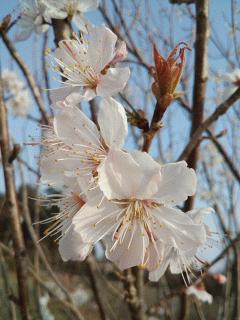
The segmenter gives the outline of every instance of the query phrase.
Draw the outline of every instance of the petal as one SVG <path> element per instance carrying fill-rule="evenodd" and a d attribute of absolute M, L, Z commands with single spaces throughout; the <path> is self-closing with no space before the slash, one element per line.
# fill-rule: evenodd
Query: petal
<path fill-rule="evenodd" d="M 90 243 L 95 243 L 100 240 L 106 235 L 111 233 L 112 229 L 116 228 L 117 223 L 116 218 L 120 210 L 122 209 L 105 199 L 102 202 L 102 193 L 101 195 L 90 199 L 89 200 L 74 217 L 73 220 L 74 230 L 81 235 L 83 241 Z"/>
<path fill-rule="evenodd" d="M 33 23 L 29 23 L 23 24 L 20 19 L 19 23 L 16 24 L 16 27 L 18 27 L 17 32 L 15 34 L 15 39 L 18 41 L 23 41 L 30 37 L 30 36 L 33 31 Z"/>
<path fill-rule="evenodd" d="M 62 107 L 58 104 L 55 108 L 61 111 L 55 116 L 53 123 L 55 132 L 60 139 L 68 145 L 73 146 L 73 145 L 81 150 L 81 145 L 83 145 L 91 147 L 93 144 L 97 146 L 99 145 L 99 133 L 97 128 L 95 124 L 80 110 L 76 107 L 72 106 L 68 106 Z"/>
<path fill-rule="evenodd" d="M 183 251 L 187 251 L 191 250 L 197 246 L 201 246 L 206 240 L 206 232 L 205 228 L 203 224 L 197 224 L 185 213 L 177 209 L 170 208 L 160 206 L 162 207 L 156 208 L 151 210 L 151 214 L 159 221 L 154 225 L 155 231 L 155 235 L 157 239 L 171 246 Z"/>
<path fill-rule="evenodd" d="M 152 271 L 156 270 L 160 265 L 161 264 L 164 257 L 165 249 L 165 245 L 160 241 L 156 241 L 152 242 L 152 240 L 149 244 L 149 246 L 146 253 L 144 265 L 145 266 L 147 270 Z"/>
<path fill-rule="evenodd" d="M 73 21 L 76 25 L 78 29 L 85 33 L 89 32 L 88 31 L 86 27 L 86 25 L 89 25 L 90 23 L 80 12 L 78 13 L 76 13 L 73 18 Z"/>
<path fill-rule="evenodd" d="M 108 28 L 104 26 L 96 27 L 91 26 L 89 33 L 89 38 L 90 38 L 89 42 L 88 51 L 88 59 L 89 63 L 92 67 L 96 73 L 100 73 L 105 67 L 113 58 L 115 50 L 116 40 L 117 42 L 117 36 Z"/>
<path fill-rule="evenodd" d="M 96 94 L 95 90 L 89 89 L 91 88 L 76 85 L 72 85 L 70 81 L 65 81 L 65 86 L 55 89 L 50 89 L 50 94 L 51 102 L 54 103 L 61 101 L 64 101 L 69 104 L 73 105 L 77 105 L 82 101 L 89 101 L 93 99 L 96 95 Z"/>
<path fill-rule="evenodd" d="M 99 178 L 99 186 L 100 188 L 108 199 L 128 199 L 132 198 L 141 199 L 148 199 L 152 193 L 156 192 L 159 182 L 159 170 L 156 170 L 156 167 L 151 168 L 148 170 L 143 170 L 144 168 L 137 163 L 134 159 L 131 154 L 124 152 L 120 150 L 110 150 L 106 158 L 98 168 Z M 141 153 L 143 158 L 147 159 L 150 157 L 145 153 Z"/>
<path fill-rule="evenodd" d="M 130 70 L 127 66 L 122 68 L 109 68 L 106 74 L 107 75 L 102 75 L 99 81 L 99 83 L 96 90 L 97 90 L 97 95 L 103 97 L 110 97 L 115 95 L 122 91 L 126 85 L 127 82 L 130 76 Z"/>
<path fill-rule="evenodd" d="M 101 134 L 104 140 L 108 147 L 113 148 L 120 148 L 123 146 L 126 135 L 127 137 L 128 130 L 127 117 L 124 109 L 122 105 L 118 102 L 112 98 L 104 99 L 100 104 L 100 108 L 98 114 L 98 121 L 100 128 Z"/>
<path fill-rule="evenodd" d="M 159 266 L 156 270 L 150 272 L 149 275 L 149 280 L 155 282 L 159 280 L 164 274 L 166 271 L 168 267 L 172 257 L 171 254 L 171 247 L 169 246 L 165 248 L 165 254 L 162 260 L 162 261 Z"/>
<path fill-rule="evenodd" d="M 195 193 L 196 189 L 197 180 L 196 175 L 194 170 L 187 167 L 187 163 L 184 161 L 179 162 L 167 164 L 161 167 L 161 181 L 158 191 L 155 196 L 158 202 L 165 205 L 169 205 L 174 206 L 181 203 L 186 200 L 188 196 L 191 196 Z"/>
<path fill-rule="evenodd" d="M 71 227 L 67 232 L 65 236 L 63 236 L 59 242 L 59 252 L 63 261 L 73 260 L 76 261 L 83 261 L 90 253 L 93 247 L 91 243 L 84 243 L 81 238 L 79 234 L 74 231 L 73 227 Z"/>
<path fill-rule="evenodd" d="M 122 242 L 119 241 L 117 245 L 113 250 L 114 241 L 109 240 L 107 243 L 106 255 L 107 259 L 112 261 L 122 270 L 143 264 L 146 251 L 149 243 L 148 236 L 143 225 L 136 220 L 134 220 L 128 228 L 125 234 L 124 238 Z"/>
<path fill-rule="evenodd" d="M 99 0 L 80 0 L 82 1 L 78 1 L 77 8 L 80 12 L 85 12 L 97 9 L 99 5 Z"/>
<path fill-rule="evenodd" d="M 186 214 L 188 214 L 192 219 L 195 223 L 202 223 L 202 220 L 205 215 L 214 213 L 214 209 L 213 209 L 209 207 L 208 208 L 196 209 L 186 212 Z"/>

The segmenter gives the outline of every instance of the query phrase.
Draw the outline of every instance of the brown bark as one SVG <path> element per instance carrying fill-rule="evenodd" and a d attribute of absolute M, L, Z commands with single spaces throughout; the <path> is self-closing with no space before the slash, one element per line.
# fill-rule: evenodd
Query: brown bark
<path fill-rule="evenodd" d="M 191 138 L 196 130 L 201 124 L 203 120 L 204 110 L 204 106 L 206 90 L 207 78 L 207 64 L 208 56 L 207 58 L 208 42 L 208 0 L 200 0 L 196 2 L 196 33 L 195 56 L 195 71 L 194 76 L 193 99 L 192 117 Z M 197 144 L 187 159 L 188 164 L 190 168 L 197 169 L 197 163 L 199 155 L 199 149 Z M 194 204 L 194 196 L 188 198 L 185 205 L 185 211 L 191 210 Z"/>
<path fill-rule="evenodd" d="M 27 279 L 27 268 L 26 253 L 24 241 L 21 226 L 18 207 L 15 187 L 14 180 L 14 170 L 12 162 L 9 161 L 11 155 L 9 134 L 8 130 L 7 113 L 4 103 L 3 98 L 3 94 L 1 84 L 0 87 L 0 143 L 1 149 L 3 170 L 5 183 L 6 193 L 6 207 L 8 211 L 10 218 L 10 225 L 15 255 L 15 259 L 17 276 L 18 285 L 19 301 L 21 311 L 21 315 L 23 320 L 30 320 L 31 318 L 29 310 L 28 294 Z"/>

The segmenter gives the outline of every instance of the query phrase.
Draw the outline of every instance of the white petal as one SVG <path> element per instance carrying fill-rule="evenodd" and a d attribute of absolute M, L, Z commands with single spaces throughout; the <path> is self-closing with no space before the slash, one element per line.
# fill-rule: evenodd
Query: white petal
<path fill-rule="evenodd" d="M 179 162 L 167 164 L 161 167 L 161 182 L 159 185 L 159 189 L 155 196 L 159 202 L 165 205 L 169 205 L 173 206 L 181 203 L 186 200 L 188 196 L 192 196 L 195 193 L 196 189 L 197 180 L 195 171 L 187 167 L 187 163 L 184 161 Z"/>
<path fill-rule="evenodd" d="M 88 52 L 88 59 L 90 64 L 95 71 L 96 73 L 100 73 L 109 62 L 113 59 L 117 37 L 110 29 L 104 26 L 100 26 L 102 27 L 91 27 L 89 32 L 89 36 L 91 40 L 89 41 Z"/>
<path fill-rule="evenodd" d="M 102 75 L 99 81 L 99 83 L 96 90 L 97 90 L 97 95 L 99 96 L 106 97 L 110 97 L 115 95 L 123 90 L 130 76 L 130 70 L 127 66 L 122 68 L 109 68 L 106 74 L 107 75 Z"/>
<path fill-rule="evenodd" d="M 162 261 L 159 266 L 156 270 L 150 272 L 149 275 L 149 280 L 155 282 L 157 281 L 163 276 L 167 269 L 171 260 L 171 246 L 170 248 L 169 246 L 165 248 L 165 254 L 162 260 Z"/>
<path fill-rule="evenodd" d="M 152 271 L 156 270 L 162 263 L 164 257 L 165 249 L 165 245 L 160 241 L 156 241 L 152 242 L 152 240 L 149 244 L 149 246 L 146 253 L 144 265 L 145 266 L 147 270 Z"/>
<path fill-rule="evenodd" d="M 31 34 L 33 30 L 33 24 L 24 26 L 19 24 L 19 25 L 16 24 L 17 27 L 18 25 L 18 29 L 15 35 L 15 39 L 18 41 L 23 41 L 30 37 Z"/>
<path fill-rule="evenodd" d="M 60 113 L 55 116 L 53 124 L 54 124 L 54 129 L 57 135 L 67 144 L 71 146 L 76 143 L 76 147 L 79 145 L 87 145 L 91 146 L 92 144 L 97 145 L 99 144 L 99 133 L 97 128 L 95 124 L 80 110 L 76 107 L 67 106 L 65 107 L 59 107 Z"/>
<path fill-rule="evenodd" d="M 60 88 L 50 90 L 50 94 L 51 102 L 54 103 L 58 102 L 59 101 L 63 101 L 67 100 L 68 97 L 68 103 L 73 103 L 75 105 L 81 101 L 82 100 L 81 98 L 82 94 L 81 93 L 82 88 L 80 87 L 65 86 Z"/>
<path fill-rule="evenodd" d="M 128 130 L 127 117 L 124 109 L 122 105 L 118 102 L 112 98 L 102 100 L 100 104 L 100 108 L 98 114 L 98 121 L 100 128 L 101 134 L 104 140 L 108 147 L 113 148 L 120 148 L 123 146 L 126 135 L 127 137 Z"/>
<path fill-rule="evenodd" d="M 131 222 L 131 224 L 126 233 L 121 244 L 120 240 L 113 250 L 111 250 L 114 242 L 108 240 L 106 254 L 107 259 L 112 261 L 122 270 L 143 264 L 146 251 L 149 243 L 148 236 L 142 224 L 135 220 Z"/>
<path fill-rule="evenodd" d="M 143 170 L 144 168 L 139 165 L 129 153 L 124 152 L 120 150 L 110 150 L 107 157 L 98 168 L 99 178 L 99 186 L 100 188 L 108 199 L 128 199 L 132 198 L 141 199 L 149 199 L 152 193 L 156 192 L 159 182 L 159 171 L 154 167 L 148 170 Z M 146 153 L 142 153 L 142 157 L 146 157 Z"/>
<path fill-rule="evenodd" d="M 202 220 L 204 216 L 210 214 L 214 213 L 214 209 L 207 207 L 209 208 L 196 209 L 186 212 L 186 214 L 188 214 L 192 219 L 195 223 L 200 223 L 204 222 Z"/>
<path fill-rule="evenodd" d="M 63 236 L 59 242 L 59 252 L 63 261 L 73 260 L 76 261 L 82 261 L 88 256 L 91 251 L 93 247 L 91 243 L 84 243 L 81 238 L 80 235 L 73 230 L 72 226 L 67 232 L 65 236 Z"/>
<path fill-rule="evenodd" d="M 95 243 L 100 240 L 106 235 L 111 233 L 112 229 L 116 228 L 116 218 L 119 213 L 121 209 L 117 206 L 111 203 L 106 199 L 102 201 L 102 194 L 94 198 L 89 199 L 89 200 L 74 217 L 72 222 L 74 226 L 74 230 L 79 233 L 82 238 L 84 242 L 90 242 Z"/>
<path fill-rule="evenodd" d="M 88 31 L 86 27 L 86 25 L 88 25 L 91 23 L 80 13 L 76 13 L 73 18 L 73 21 L 76 25 L 78 29 L 85 33 L 89 32 Z"/>
<path fill-rule="evenodd" d="M 155 226 L 155 235 L 158 239 L 171 246 L 183 251 L 188 251 L 194 248 L 203 244 L 206 240 L 206 232 L 205 228 L 203 224 L 197 224 L 185 213 L 177 209 L 170 208 L 166 207 L 159 207 L 151 210 L 151 214 L 155 216 L 158 221 Z"/>
<path fill-rule="evenodd" d="M 77 9 L 81 12 L 85 12 L 97 9 L 99 5 L 99 0 L 80 0 L 82 1 L 78 1 Z"/>

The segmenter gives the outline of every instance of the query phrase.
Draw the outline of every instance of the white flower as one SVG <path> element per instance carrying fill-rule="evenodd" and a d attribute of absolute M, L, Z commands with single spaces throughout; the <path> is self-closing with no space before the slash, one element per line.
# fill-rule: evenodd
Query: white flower
<path fill-rule="evenodd" d="M 41 163 L 42 178 L 45 183 L 54 183 L 59 184 L 59 180 L 61 180 L 64 173 L 68 176 L 75 176 L 88 179 L 89 183 L 93 182 L 93 187 L 97 178 L 97 168 L 106 158 L 110 150 L 122 147 L 128 131 L 127 124 L 127 118 L 123 106 L 112 98 L 101 100 L 98 116 L 98 120 L 100 131 L 97 127 L 90 119 L 86 117 L 84 113 L 74 106 L 68 106 L 65 104 L 60 104 L 55 108 L 58 112 L 53 121 L 53 129 L 48 129 L 43 142 L 45 150 L 42 156 Z"/>
<path fill-rule="evenodd" d="M 206 291 L 204 290 L 206 289 L 199 287 L 195 286 L 191 286 L 187 288 L 186 293 L 188 295 L 192 295 L 196 297 L 199 300 L 203 302 L 208 302 L 206 303 L 212 304 L 213 300 L 213 296 Z"/>
<path fill-rule="evenodd" d="M 30 37 L 31 33 L 34 32 L 41 33 L 47 31 L 49 24 L 51 20 L 47 13 L 47 9 L 42 0 L 23 0 L 21 4 L 21 8 L 20 19 L 17 21 L 16 26 L 18 28 L 16 34 L 16 39 L 19 41 L 25 40 Z"/>
<path fill-rule="evenodd" d="M 88 32 L 86 27 L 89 23 L 87 19 L 82 15 L 86 12 L 91 11 L 97 8 L 99 4 L 99 0 L 43 0 L 44 4 L 47 6 L 48 10 L 48 14 L 53 18 L 57 17 L 57 19 L 63 19 L 68 18 L 68 19 L 73 21 L 80 30 L 84 32 Z"/>
<path fill-rule="evenodd" d="M 14 71 L 6 69 L 4 70 L 3 71 L 1 76 L 2 78 L 2 82 L 4 90 L 8 91 L 12 94 L 17 94 L 23 87 L 24 86 L 22 81 L 20 81 L 17 75 Z"/>
<path fill-rule="evenodd" d="M 13 71 L 5 69 L 2 74 L 2 80 L 4 92 L 5 102 L 7 107 L 12 111 L 15 116 L 25 116 L 28 114 L 30 103 L 30 99 L 28 91 L 24 88 L 24 83 L 18 78 L 16 73 Z"/>
<path fill-rule="evenodd" d="M 40 310 L 41 316 L 43 320 L 53 320 L 55 319 L 54 314 L 53 316 L 48 308 L 49 299 L 49 295 L 48 294 L 44 294 L 46 295 L 40 297 L 39 300 Z"/>
<path fill-rule="evenodd" d="M 7 107 L 13 111 L 14 116 L 20 116 L 24 117 L 28 115 L 29 111 L 30 103 L 30 99 L 28 91 L 26 89 L 19 92 L 14 96 L 9 99 L 6 103 Z"/>
<path fill-rule="evenodd" d="M 106 254 L 107 258 L 116 263 L 121 270 L 138 265 L 143 265 L 150 270 L 155 269 L 162 263 L 164 252 L 164 245 L 169 245 L 179 250 L 189 251 L 202 243 L 205 236 L 205 230 L 202 224 L 195 223 L 188 215 L 177 209 L 170 207 L 185 200 L 189 196 L 194 194 L 196 187 L 196 176 L 194 170 L 188 168 L 185 162 L 174 163 L 161 166 L 152 159 L 148 154 L 138 151 L 129 154 L 120 150 L 111 150 L 105 160 L 98 168 L 98 184 L 106 198 L 102 199 L 100 195 L 89 200 L 73 218 L 73 223 L 76 232 L 80 234 L 83 241 L 95 243 L 104 238 L 107 247 Z"/>
<path fill-rule="evenodd" d="M 205 208 L 203 209 L 196 209 L 186 212 L 186 215 L 190 217 L 196 224 L 202 225 L 202 238 L 200 242 L 193 244 L 190 250 L 188 248 L 187 250 L 168 245 L 165 246 L 163 250 L 163 263 L 156 269 L 149 273 L 149 279 L 152 281 L 158 281 L 163 275 L 169 266 L 172 274 L 177 274 L 181 273 L 184 281 L 186 285 L 191 283 L 191 278 L 188 276 L 192 273 L 193 265 L 200 265 L 201 260 L 197 258 L 197 254 L 199 247 L 204 244 L 211 235 L 210 231 L 207 225 L 203 223 L 202 219 L 204 215 L 212 213 L 214 210 L 211 208 Z"/>
<path fill-rule="evenodd" d="M 226 81 L 227 83 L 227 85 L 224 91 L 223 92 L 223 98 L 224 100 L 230 97 L 234 92 L 235 91 L 240 87 L 240 69 L 235 69 L 233 72 L 229 73 L 226 74 L 222 76 L 222 79 Z"/>
<path fill-rule="evenodd" d="M 67 79 L 61 88 L 51 90 L 51 96 L 53 102 L 66 100 L 67 103 L 76 104 L 83 100 L 90 100 L 97 96 L 106 97 L 110 97 L 122 91 L 126 84 L 130 75 L 130 71 L 128 67 L 113 67 L 112 63 L 118 61 L 126 56 L 123 49 L 125 45 L 117 46 L 117 36 L 105 26 L 93 27 L 89 29 L 89 37 L 88 41 L 84 38 L 71 40 L 64 40 L 59 42 L 59 47 L 56 51 L 54 59 L 57 71 L 61 76 Z"/>

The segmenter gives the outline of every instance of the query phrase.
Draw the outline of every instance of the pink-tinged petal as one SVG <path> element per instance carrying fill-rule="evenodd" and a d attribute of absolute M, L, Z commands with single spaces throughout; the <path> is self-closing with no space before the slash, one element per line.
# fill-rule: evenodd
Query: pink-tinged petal
<path fill-rule="evenodd" d="M 151 195 L 157 191 L 160 177 L 158 167 L 149 165 L 148 169 L 145 168 L 148 166 L 141 166 L 134 158 L 131 154 L 118 150 L 111 149 L 109 152 L 107 157 L 98 168 L 99 178 L 99 186 L 100 188 L 108 199 L 128 199 L 132 198 L 139 199 L 150 199 Z M 141 153 L 141 155 L 147 162 L 150 156 L 145 153 Z"/>
<path fill-rule="evenodd" d="M 59 107 L 55 106 L 61 111 L 55 116 L 53 124 L 55 132 L 60 139 L 65 143 L 71 146 L 74 144 L 75 147 L 81 149 L 81 145 L 87 146 L 91 147 L 92 145 L 99 146 L 99 133 L 97 128 L 95 124 L 78 108 L 73 106 Z"/>
<path fill-rule="evenodd" d="M 197 178 L 194 170 L 187 167 L 187 164 L 184 160 L 180 162 L 167 164 L 161 167 L 161 181 L 158 191 L 154 197 L 156 198 L 158 202 L 167 205 L 174 206 L 181 203 L 186 200 L 188 196 L 192 196 L 196 191 Z"/>
<path fill-rule="evenodd" d="M 106 97 L 110 97 L 115 95 L 122 91 L 126 85 L 128 80 L 130 76 L 130 70 L 127 66 L 122 68 L 109 68 L 106 74 L 107 75 L 101 75 L 96 91 L 98 96 Z"/>
<path fill-rule="evenodd" d="M 95 243 L 100 240 L 104 237 L 109 234 L 115 229 L 117 224 L 116 219 L 117 216 L 122 209 L 105 199 L 103 201 L 103 196 L 101 193 L 98 197 L 90 198 L 87 202 L 81 209 L 74 217 L 72 221 L 75 231 L 80 234 L 81 237 L 84 242 Z"/>
<path fill-rule="evenodd" d="M 80 0 L 82 1 L 78 1 L 77 8 L 80 12 L 85 12 L 97 9 L 99 5 L 99 0 Z"/>
<path fill-rule="evenodd" d="M 188 251 L 202 245 L 206 240 L 206 231 L 204 225 L 195 223 L 187 214 L 177 209 L 170 208 L 161 206 L 162 207 L 156 208 L 151 210 L 151 214 L 156 218 L 158 222 L 154 224 L 153 229 L 154 227 L 155 236 L 159 240 L 180 250 L 184 251 Z"/>
<path fill-rule="evenodd" d="M 87 55 L 89 63 L 96 73 L 100 73 L 108 64 L 112 60 L 114 55 L 116 42 L 118 37 L 108 28 L 104 26 L 99 27 L 95 27 L 91 26 L 89 32 L 89 37 L 91 40 L 90 42 L 89 40 L 88 53 Z"/>
<path fill-rule="evenodd" d="M 148 236 L 143 225 L 136 220 L 132 221 L 127 230 L 122 241 L 119 240 L 115 246 L 114 244 L 116 240 L 112 241 L 110 239 L 107 243 L 106 255 L 107 259 L 112 261 L 122 270 L 143 264 L 146 251 L 149 243 Z"/>
<path fill-rule="evenodd" d="M 79 234 L 74 231 L 73 227 L 70 227 L 70 228 L 66 233 L 61 239 L 59 242 L 59 252 L 63 261 L 73 260 L 74 261 L 83 261 L 90 253 L 93 247 L 91 243 L 84 243 L 81 238 Z"/>
<path fill-rule="evenodd" d="M 116 51 L 113 59 L 110 63 L 110 65 L 113 65 L 125 59 L 126 59 L 127 55 L 128 55 L 126 43 L 123 41 L 119 41 L 117 42 Z"/>
<path fill-rule="evenodd" d="M 128 131 L 127 117 L 124 109 L 122 105 L 118 102 L 112 98 L 108 98 L 101 101 L 99 110 L 98 115 L 98 121 L 100 128 L 101 134 L 107 146 L 111 148 L 121 148 L 127 135 Z"/>

